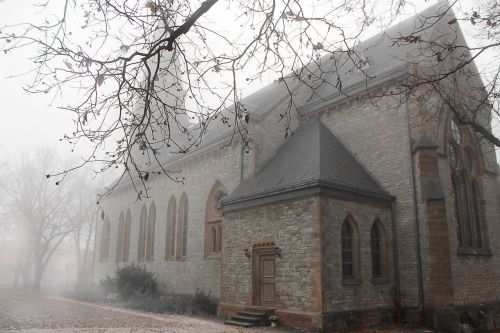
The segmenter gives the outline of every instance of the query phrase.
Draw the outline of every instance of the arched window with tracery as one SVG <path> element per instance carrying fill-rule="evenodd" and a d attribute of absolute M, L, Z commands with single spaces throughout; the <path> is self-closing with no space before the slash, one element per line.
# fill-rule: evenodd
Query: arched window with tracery
<path fill-rule="evenodd" d="M 450 165 L 452 185 L 455 199 L 454 205 L 456 218 L 458 223 L 457 227 L 457 231 L 459 247 L 464 250 L 478 248 L 486 248 L 486 242 L 484 230 L 483 213 L 480 190 L 477 180 L 481 174 L 480 155 L 480 149 L 475 143 L 471 134 L 465 127 L 460 125 L 455 119 L 451 119 L 448 134 L 447 152 L 448 160 Z"/>
<path fill-rule="evenodd" d="M 146 251 L 145 246 L 146 248 L 146 243 L 147 221 L 147 209 L 145 204 L 144 204 L 141 210 L 139 224 L 139 228 L 138 249 L 138 260 L 141 261 L 145 259 Z"/>
<path fill-rule="evenodd" d="M 188 201 L 186 193 L 183 193 L 180 199 L 179 204 L 177 239 L 177 258 L 185 258 L 187 253 L 187 243 L 188 221 Z"/>
<path fill-rule="evenodd" d="M 206 207 L 205 240 L 205 256 L 219 256 L 222 250 L 222 236 L 223 232 L 222 225 L 222 199 L 228 194 L 223 184 L 217 181 L 213 186 L 209 194 Z"/>
<path fill-rule="evenodd" d="M 145 248 L 146 252 L 145 259 L 151 261 L 154 259 L 154 252 L 155 230 L 156 208 L 156 206 L 154 202 L 152 202 L 149 209 L 147 228 L 146 237 L 146 246 Z"/>
<path fill-rule="evenodd" d="M 167 213 L 166 230 L 166 236 L 165 259 L 169 260 L 175 259 L 176 254 L 175 249 L 176 251 L 176 223 L 177 223 L 176 219 L 177 215 L 176 210 L 176 200 L 174 196 L 171 196 L 168 203 Z"/>
<path fill-rule="evenodd" d="M 371 246 L 372 272 L 372 277 L 374 281 L 386 279 L 388 271 L 387 244 L 387 237 L 384 229 L 382 225 L 380 220 L 376 219 L 373 224 L 370 232 Z"/>
<path fill-rule="evenodd" d="M 344 221 L 342 225 L 341 232 L 341 250 L 342 268 L 342 272 L 343 280 L 347 282 L 351 281 L 355 281 L 359 279 L 360 274 L 359 263 L 360 265 L 359 244 L 359 238 L 358 231 L 355 220 L 349 215 Z"/>
<path fill-rule="evenodd" d="M 108 215 L 105 215 L 103 222 L 101 238 L 100 251 L 100 261 L 104 261 L 108 260 L 109 256 L 110 238 L 110 233 L 111 235 L 110 229 L 111 229 L 109 217 Z"/>

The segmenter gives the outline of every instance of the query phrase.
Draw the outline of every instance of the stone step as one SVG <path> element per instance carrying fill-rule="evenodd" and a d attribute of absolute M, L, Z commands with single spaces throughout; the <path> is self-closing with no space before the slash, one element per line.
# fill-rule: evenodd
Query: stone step
<path fill-rule="evenodd" d="M 245 307 L 245 311 L 256 313 L 260 313 L 264 315 L 271 315 L 274 313 L 275 309 L 275 308 L 264 306 L 247 306 L 249 307 Z"/>
<path fill-rule="evenodd" d="M 227 320 L 225 320 L 224 323 L 226 324 L 245 327 L 251 327 L 255 325 L 250 322 L 246 321 L 239 320 L 229 319 Z"/>
<path fill-rule="evenodd" d="M 264 322 L 268 322 L 267 317 L 260 317 L 244 315 L 239 314 L 235 316 L 231 316 L 231 320 L 232 319 L 240 321 L 247 321 L 254 324 L 259 324 Z"/>
<path fill-rule="evenodd" d="M 243 311 L 238 311 L 237 314 L 240 315 L 257 318 L 268 318 L 269 316 L 269 315 L 264 313 L 251 311 L 245 310 Z"/>

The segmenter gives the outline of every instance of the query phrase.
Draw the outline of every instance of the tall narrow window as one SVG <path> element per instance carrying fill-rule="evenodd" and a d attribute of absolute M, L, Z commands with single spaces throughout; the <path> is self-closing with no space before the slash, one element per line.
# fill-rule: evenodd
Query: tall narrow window
<path fill-rule="evenodd" d="M 448 134 L 448 146 L 447 153 L 451 171 L 452 183 L 454 198 L 455 215 L 458 223 L 457 228 L 457 233 L 459 248 L 463 249 L 482 248 L 486 248 L 482 207 L 480 199 L 480 189 L 477 180 L 480 176 L 481 169 L 478 162 L 480 158 L 471 147 L 476 147 L 475 151 L 480 153 L 480 147 L 474 142 L 472 134 L 463 127 L 453 118 L 450 123 Z"/>
<path fill-rule="evenodd" d="M 109 256 L 110 236 L 110 227 L 111 229 L 109 217 L 105 215 L 103 222 L 101 238 L 100 257 L 100 261 L 104 261 L 108 260 Z"/>
<path fill-rule="evenodd" d="M 376 223 L 372 225 L 371 236 L 371 244 L 372 266 L 372 276 L 375 278 L 380 278 L 382 274 L 381 267 L 381 247 L 380 232 L 378 227 Z"/>
<path fill-rule="evenodd" d="M 174 259 L 175 255 L 176 243 L 175 244 L 176 236 L 176 202 L 175 197 L 172 196 L 169 200 L 167 211 L 166 240 L 165 255 L 165 259 Z"/>
<path fill-rule="evenodd" d="M 216 242 L 216 250 L 217 252 L 221 252 L 222 250 L 222 226 L 220 225 L 217 226 L 216 237 L 217 237 Z"/>
<path fill-rule="evenodd" d="M 358 239 L 357 230 L 354 219 L 349 216 L 345 220 L 342 226 L 341 231 L 341 247 L 342 269 L 342 276 L 345 281 L 354 280 L 358 279 L 359 269 L 358 265 L 359 261 L 359 244 Z"/>
<path fill-rule="evenodd" d="M 205 235 L 205 256 L 219 256 L 222 250 L 222 233 L 223 229 L 222 222 L 222 200 L 227 194 L 224 186 L 218 180 L 213 186 L 211 190 L 207 201 L 206 212 Z"/>
<path fill-rule="evenodd" d="M 147 210 L 146 205 L 143 205 L 140 216 L 139 227 L 138 249 L 138 260 L 141 261 L 145 259 L 146 252 L 145 249 L 146 244 L 147 220 Z"/>
<path fill-rule="evenodd" d="M 129 258 L 130 239 L 131 223 L 131 216 L 130 209 L 128 209 L 125 217 L 124 230 L 123 238 L 122 257 L 122 261 L 124 262 L 128 262 Z"/>
<path fill-rule="evenodd" d="M 120 215 L 118 224 L 117 237 L 116 258 L 116 262 L 121 262 L 123 257 L 123 252 L 124 236 L 123 238 L 125 226 L 124 225 L 124 219 L 123 212 L 121 212 Z"/>
<path fill-rule="evenodd" d="M 377 219 L 373 224 L 371 230 L 370 236 L 371 240 L 371 247 L 372 269 L 372 278 L 375 280 L 385 279 L 387 276 L 387 267 L 388 263 L 387 252 L 387 238 L 383 227 L 380 220 Z"/>
<path fill-rule="evenodd" d="M 184 192 L 180 199 L 179 206 L 178 222 L 177 241 L 177 257 L 186 257 L 187 247 L 188 218 L 188 201 L 187 196 Z"/>
<path fill-rule="evenodd" d="M 147 229 L 146 238 L 146 260 L 150 261 L 154 259 L 154 251 L 155 229 L 156 210 L 156 206 L 154 202 L 153 201 L 150 206 L 148 217 Z"/>

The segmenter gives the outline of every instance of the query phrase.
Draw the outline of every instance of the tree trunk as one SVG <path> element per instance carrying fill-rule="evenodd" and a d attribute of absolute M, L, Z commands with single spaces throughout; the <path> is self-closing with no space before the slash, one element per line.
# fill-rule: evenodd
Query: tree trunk
<path fill-rule="evenodd" d="M 32 291 L 37 292 L 37 293 L 41 291 L 41 285 L 43 277 L 44 270 L 45 266 L 41 263 L 41 259 L 40 262 L 36 262 L 35 265 L 33 281 L 32 287 Z"/>

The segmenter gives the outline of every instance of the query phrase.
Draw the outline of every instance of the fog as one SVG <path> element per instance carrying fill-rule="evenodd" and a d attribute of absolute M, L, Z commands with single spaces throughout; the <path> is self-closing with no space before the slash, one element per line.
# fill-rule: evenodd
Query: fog
<path fill-rule="evenodd" d="M 86 287 L 99 282 L 93 280 L 92 272 L 94 258 L 95 226 L 100 217 L 96 194 L 102 192 L 104 181 L 99 177 L 95 177 L 94 167 L 84 168 L 69 175 L 58 185 L 54 184 L 62 178 L 46 178 L 47 174 L 57 173 L 81 162 L 81 155 L 89 152 L 91 148 L 84 143 L 74 146 L 60 141 L 64 134 L 73 131 L 74 125 L 72 114 L 57 108 L 75 99 L 76 93 L 57 94 L 29 94 L 23 89 L 33 78 L 33 48 L 27 47 L 0 56 L 0 94 L 2 101 L 0 127 L 0 187 L 4 189 L 0 194 L 1 205 L 0 238 L 0 287 L 12 287 L 30 289 L 60 294 L 78 285 Z M 0 25 L 7 25 L 35 20 L 40 14 L 40 9 L 27 6 L 24 1 L 0 1 Z M 248 94 L 273 80 L 272 75 L 265 75 L 264 79 L 242 89 L 242 94 Z M 216 15 L 211 17 L 215 27 L 229 31 L 225 21 Z M 421 1 L 408 16 L 434 3 Z M 378 32 L 379 28 L 375 25 L 365 36 Z"/>

